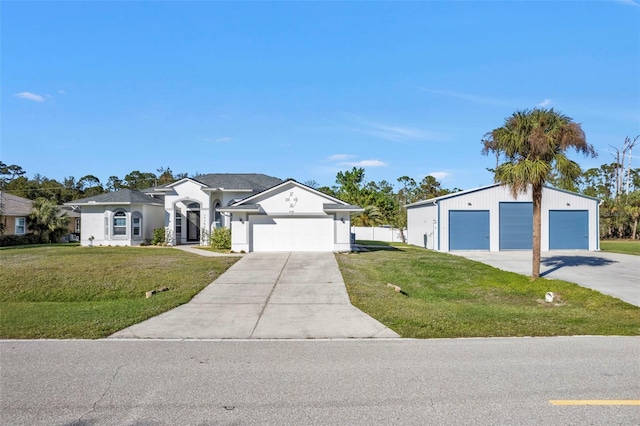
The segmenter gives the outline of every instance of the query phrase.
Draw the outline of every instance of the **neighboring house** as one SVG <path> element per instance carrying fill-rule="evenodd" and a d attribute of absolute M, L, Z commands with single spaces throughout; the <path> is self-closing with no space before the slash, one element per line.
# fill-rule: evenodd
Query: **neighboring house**
<path fill-rule="evenodd" d="M 153 228 L 164 228 L 167 241 L 170 245 L 196 243 L 208 244 L 211 233 L 218 227 L 232 228 L 232 251 L 347 251 L 351 249 L 350 230 L 350 213 L 361 211 L 359 207 L 350 205 L 292 180 L 284 182 L 277 178 L 261 174 L 208 174 L 190 178 L 185 178 L 170 184 L 141 191 L 123 190 L 71 202 L 66 204 L 80 207 L 82 214 L 81 241 L 83 245 L 135 245 L 152 240 Z"/>
<path fill-rule="evenodd" d="M 33 204 L 32 200 L 9 194 L 3 191 L 0 191 L 0 218 L 4 235 L 24 235 L 28 233 L 27 218 L 31 212 Z"/>
<path fill-rule="evenodd" d="M 444 252 L 459 250 L 483 250 L 490 251 L 513 250 L 532 250 L 533 214 L 531 191 L 514 198 L 507 187 L 497 184 L 483 187 L 451 194 L 407 205 L 408 243 Z M 543 189 L 541 223 L 541 251 L 568 249 L 595 251 L 599 250 L 599 199 L 546 186 Z"/>
<path fill-rule="evenodd" d="M 32 211 L 33 205 L 33 200 L 27 199 L 0 191 L 0 220 L 3 226 L 3 235 L 24 235 L 29 233 L 27 218 Z M 66 215 L 69 219 L 68 230 L 68 234 L 61 239 L 64 241 L 76 241 L 80 234 L 80 213 L 66 206 L 61 206 L 59 209 L 59 215 Z"/>

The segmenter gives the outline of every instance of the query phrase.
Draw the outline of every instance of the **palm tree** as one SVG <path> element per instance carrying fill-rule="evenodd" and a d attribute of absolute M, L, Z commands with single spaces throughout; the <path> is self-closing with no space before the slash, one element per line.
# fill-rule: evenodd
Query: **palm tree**
<path fill-rule="evenodd" d="M 568 158 L 567 151 L 573 149 L 580 153 L 594 157 L 597 155 L 592 145 L 588 144 L 581 126 L 570 118 L 552 109 L 535 108 L 531 110 L 517 111 L 505 120 L 504 125 L 486 134 L 483 140 L 483 155 L 494 154 L 505 161 L 493 170 L 495 182 L 508 186 L 514 198 L 519 193 L 526 193 L 531 187 L 533 206 L 533 250 L 532 279 L 540 277 L 541 222 L 542 186 L 554 176 L 556 182 L 565 187 L 576 181 L 581 174 L 581 168 L 577 163 Z"/>
<path fill-rule="evenodd" d="M 382 214 L 377 206 L 366 206 L 362 212 L 353 217 L 351 221 L 354 226 L 374 227 L 383 224 L 383 218 Z"/>
<path fill-rule="evenodd" d="M 55 242 L 67 232 L 68 218 L 65 214 L 60 215 L 59 209 L 54 203 L 44 198 L 38 198 L 33 202 L 32 211 L 27 219 L 29 229 L 39 236 L 43 242 Z"/>

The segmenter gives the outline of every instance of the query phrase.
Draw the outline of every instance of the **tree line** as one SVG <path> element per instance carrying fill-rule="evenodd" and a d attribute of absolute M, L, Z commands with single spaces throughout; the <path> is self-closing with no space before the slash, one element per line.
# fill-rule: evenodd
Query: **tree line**
<path fill-rule="evenodd" d="M 563 189 L 602 199 L 600 210 L 600 237 L 637 239 L 640 216 L 640 168 L 631 168 L 632 149 L 640 139 L 637 135 L 634 139 L 627 137 L 621 148 L 612 147 L 613 162 L 583 171 L 577 164 L 562 156 L 556 156 L 546 165 L 539 161 L 525 166 L 535 165 L 545 177 L 544 183 Z M 406 204 L 437 197 L 459 191 L 459 188 L 446 188 L 435 178 L 429 175 L 418 181 L 408 176 L 401 176 L 393 183 L 384 180 L 377 182 L 366 180 L 365 169 L 355 167 L 350 170 L 338 172 L 333 186 L 320 186 L 313 180 L 303 182 L 308 186 L 352 204 L 363 207 L 364 211 L 351 219 L 354 226 L 368 226 L 389 225 L 402 229 L 406 227 Z M 21 166 L 0 163 L 0 190 L 32 200 L 44 198 L 58 205 L 78 199 L 126 188 L 139 190 L 170 183 L 188 177 L 188 173 L 174 173 L 169 166 L 156 169 L 156 173 L 135 170 L 122 177 L 110 176 L 105 184 L 93 175 L 86 175 L 77 179 L 72 176 L 63 178 L 62 182 L 37 174 L 29 179 Z M 508 183 L 522 171 L 509 164 L 517 161 L 516 148 L 526 151 L 516 138 L 514 147 L 497 143 L 504 139 L 508 141 L 515 134 L 509 131 L 510 127 L 526 126 L 526 121 L 555 118 L 565 123 L 566 117 L 555 117 L 553 110 L 549 111 L 517 112 L 506 121 L 506 125 L 487 134 L 483 140 L 483 154 L 496 154 L 496 169 L 487 169 L 494 173 L 497 182 Z M 571 141 L 566 134 L 560 135 L 559 144 L 568 149 Z M 539 152 L 547 141 L 541 136 L 540 145 L 531 152 Z M 591 156 L 594 150 L 580 144 Z M 533 173 L 536 169 L 527 169 Z M 535 140 L 534 136 L 528 143 Z"/>
<path fill-rule="evenodd" d="M 95 175 L 86 175 L 77 179 L 73 176 L 65 177 L 61 182 L 38 174 L 29 179 L 26 175 L 26 171 L 17 165 L 10 165 L 0 162 L 0 190 L 25 198 L 33 200 L 44 198 L 60 205 L 78 199 L 126 188 L 139 190 L 171 183 L 188 176 L 188 173 L 174 173 L 169 167 L 156 169 L 157 173 L 134 170 L 121 178 L 117 176 L 110 176 L 106 183 L 102 183 Z"/>

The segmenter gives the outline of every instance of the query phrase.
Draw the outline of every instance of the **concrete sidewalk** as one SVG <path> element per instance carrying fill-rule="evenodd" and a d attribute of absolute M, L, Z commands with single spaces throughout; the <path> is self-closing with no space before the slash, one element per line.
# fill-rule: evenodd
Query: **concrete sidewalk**
<path fill-rule="evenodd" d="M 382 324 L 351 305 L 343 280 L 333 253 L 293 253 L 249 253 L 186 304 L 113 334 L 110 338 L 209 339 L 294 339 L 317 338 L 398 338 L 397 334 Z"/>

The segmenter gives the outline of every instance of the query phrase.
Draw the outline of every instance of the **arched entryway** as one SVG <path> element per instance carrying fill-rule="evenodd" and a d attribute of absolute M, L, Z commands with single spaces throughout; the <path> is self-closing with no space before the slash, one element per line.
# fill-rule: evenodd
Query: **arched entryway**
<path fill-rule="evenodd" d="M 193 202 L 187 205 L 186 217 L 187 221 L 187 242 L 200 242 L 200 204 L 196 202 Z"/>

